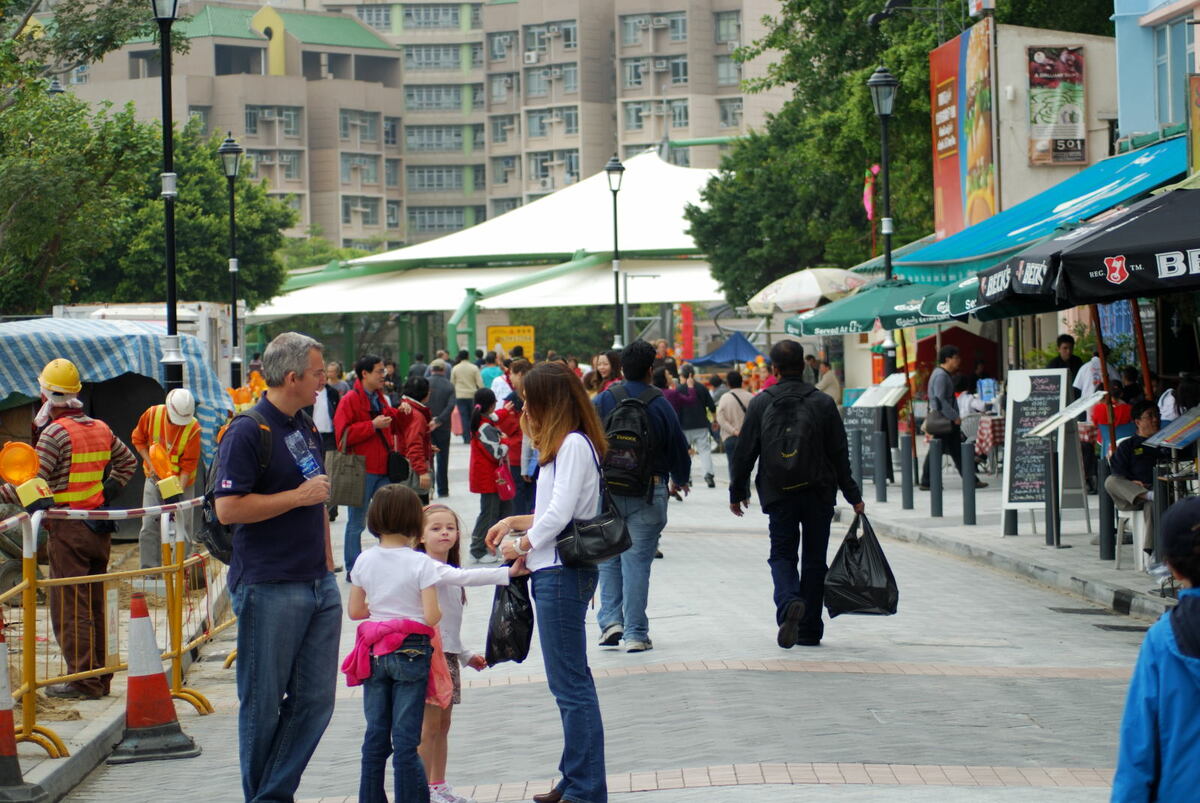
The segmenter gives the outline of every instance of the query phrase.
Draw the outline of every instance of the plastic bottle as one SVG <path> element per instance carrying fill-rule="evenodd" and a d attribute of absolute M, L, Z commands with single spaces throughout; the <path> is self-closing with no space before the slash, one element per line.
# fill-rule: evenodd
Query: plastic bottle
<path fill-rule="evenodd" d="M 308 447 L 304 434 L 299 431 L 295 431 L 286 436 L 285 442 L 298 468 L 305 479 L 310 479 L 322 473 L 320 465 Z"/>

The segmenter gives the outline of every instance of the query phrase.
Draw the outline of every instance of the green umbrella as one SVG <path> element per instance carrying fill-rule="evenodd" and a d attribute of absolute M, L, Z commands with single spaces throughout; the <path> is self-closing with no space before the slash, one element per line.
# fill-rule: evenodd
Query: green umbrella
<path fill-rule="evenodd" d="M 913 283 L 905 280 L 882 280 L 862 288 L 852 295 L 789 319 L 784 323 L 787 333 L 795 335 L 835 335 L 868 332 L 874 328 L 876 321 L 886 330 L 940 323 L 952 319 L 948 314 L 922 315 L 922 302 L 925 296 L 939 288 L 935 285 Z"/>
<path fill-rule="evenodd" d="M 978 296 L 978 278 L 973 274 L 961 280 L 937 288 L 924 299 L 921 306 L 921 314 L 935 316 L 949 315 L 955 317 L 960 317 L 973 313 L 979 305 Z"/>

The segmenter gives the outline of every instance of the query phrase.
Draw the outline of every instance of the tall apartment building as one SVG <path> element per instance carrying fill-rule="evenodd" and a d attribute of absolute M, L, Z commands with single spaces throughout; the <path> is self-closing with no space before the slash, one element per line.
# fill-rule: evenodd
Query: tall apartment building
<path fill-rule="evenodd" d="M 251 156 L 249 170 L 301 211 L 301 221 L 290 234 L 299 236 L 314 222 L 336 243 L 367 246 L 415 243 L 475 224 L 597 172 L 615 151 L 623 158 L 663 141 L 736 136 L 757 125 L 787 97 L 784 91 L 742 97 L 739 80 L 765 71 L 765 64 L 747 64 L 745 77 L 731 50 L 761 34 L 759 19 L 776 5 L 770 0 L 489 0 L 485 2 L 396 3 L 301 0 L 238 4 L 215 0 L 187 5 L 188 21 L 175 24 L 175 33 L 189 38 L 191 51 L 174 59 L 174 116 L 199 116 L 208 131 L 232 131 Z M 68 87 L 87 100 L 133 101 L 144 120 L 160 115 L 158 53 L 153 40 L 134 41 L 69 77 Z M 678 164 L 715 168 L 720 145 L 671 149 L 670 158 Z"/>

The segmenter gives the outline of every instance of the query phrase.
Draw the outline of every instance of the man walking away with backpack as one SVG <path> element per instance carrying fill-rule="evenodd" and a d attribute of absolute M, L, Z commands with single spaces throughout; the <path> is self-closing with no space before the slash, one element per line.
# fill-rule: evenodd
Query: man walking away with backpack
<path fill-rule="evenodd" d="M 634 543 L 627 551 L 600 564 L 601 607 L 596 616 L 601 629 L 600 646 L 616 647 L 623 638 L 627 652 L 643 652 L 652 648 L 646 612 L 651 568 L 667 517 L 668 485 L 671 492 L 687 492 L 691 466 L 687 443 L 673 408 L 650 381 L 656 349 L 644 340 L 634 341 L 621 354 L 624 381 L 598 394 L 593 400 L 604 423 L 609 445 L 603 468 L 605 481 Z"/>
<path fill-rule="evenodd" d="M 845 429 L 834 400 L 802 379 L 805 366 L 802 345 L 789 339 L 776 344 L 771 351 L 772 371 L 780 381 L 753 398 L 748 406 L 733 461 L 729 509 L 740 518 L 750 499 L 749 478 L 756 461 L 759 467 L 755 480 L 760 505 L 769 518 L 770 554 L 768 559 L 773 581 L 779 646 L 788 650 L 795 645 L 818 646 L 823 635 L 822 609 L 828 539 L 838 489 L 859 514 L 865 509 L 860 490 L 851 475 Z"/>

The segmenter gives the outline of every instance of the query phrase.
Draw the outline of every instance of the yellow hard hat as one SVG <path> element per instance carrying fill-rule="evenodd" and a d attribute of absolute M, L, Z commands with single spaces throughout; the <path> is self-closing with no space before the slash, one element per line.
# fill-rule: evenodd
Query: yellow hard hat
<path fill-rule="evenodd" d="M 75 365 L 67 359 L 58 358 L 48 362 L 39 376 L 39 382 L 42 388 L 50 392 L 72 394 L 80 392 L 82 387 L 79 373 Z"/>

